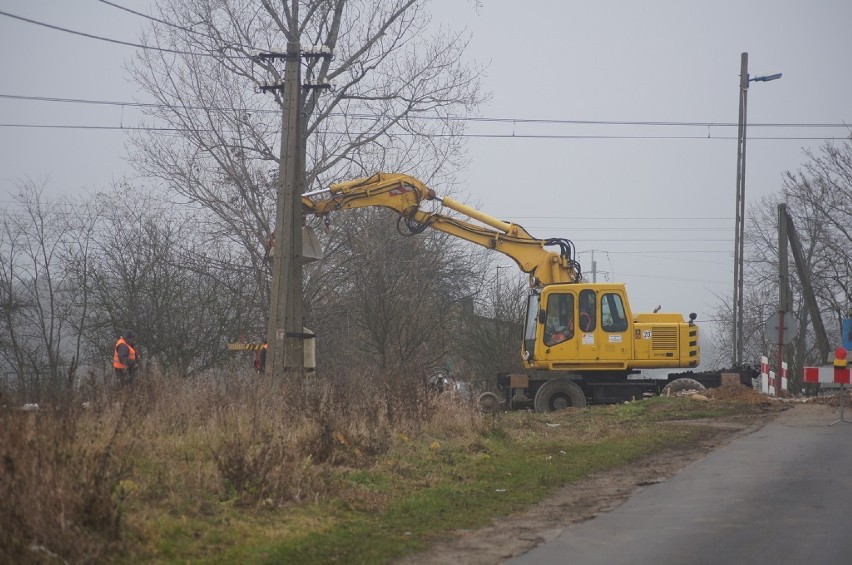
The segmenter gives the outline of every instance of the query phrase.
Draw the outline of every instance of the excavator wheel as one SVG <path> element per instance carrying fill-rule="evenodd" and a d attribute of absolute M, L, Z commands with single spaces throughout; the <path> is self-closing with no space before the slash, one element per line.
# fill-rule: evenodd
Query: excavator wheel
<path fill-rule="evenodd" d="M 490 392 L 484 392 L 479 396 L 478 400 L 480 411 L 487 414 L 499 412 L 503 407 L 503 403 L 497 394 Z"/>
<path fill-rule="evenodd" d="M 550 380 L 543 384 L 537 391 L 535 396 L 534 405 L 536 412 L 551 412 L 571 407 L 586 407 L 586 401 L 585 395 L 580 387 L 575 383 L 569 380 Z"/>
<path fill-rule="evenodd" d="M 678 378 L 667 384 L 663 389 L 661 393 L 662 396 L 670 396 L 679 392 L 688 390 L 697 391 L 705 390 L 705 387 L 699 382 L 693 379 L 687 378 Z"/>

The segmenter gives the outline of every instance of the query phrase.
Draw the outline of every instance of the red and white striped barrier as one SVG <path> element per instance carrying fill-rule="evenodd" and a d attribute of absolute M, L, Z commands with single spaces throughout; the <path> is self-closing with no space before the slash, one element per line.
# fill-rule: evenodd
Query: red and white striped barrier
<path fill-rule="evenodd" d="M 766 356 L 761 356 L 761 393 L 772 395 L 776 395 L 777 380 L 775 372 L 769 370 L 768 359 Z M 788 390 L 787 368 L 787 363 L 782 361 L 782 374 L 780 380 L 780 389 L 786 391 Z"/>
<path fill-rule="evenodd" d="M 819 383 L 850 384 L 850 370 L 848 367 L 844 368 L 837 368 L 833 366 L 826 366 L 822 367 L 804 367 L 804 382 L 809 383 Z"/>
<path fill-rule="evenodd" d="M 837 347 L 835 351 L 835 358 L 833 366 L 829 367 L 804 367 L 804 382 L 809 383 L 831 383 L 840 384 L 839 419 L 831 424 L 831 426 L 841 422 L 848 423 L 852 422 L 844 419 L 844 399 L 846 395 L 843 385 L 850 384 L 850 371 L 847 360 L 848 353 L 844 347 Z"/>
<path fill-rule="evenodd" d="M 835 352 L 835 360 L 833 366 L 823 367 L 804 367 L 804 382 L 809 383 L 823 383 L 850 384 L 850 370 L 847 364 L 847 351 L 842 347 L 838 347 Z"/>
<path fill-rule="evenodd" d="M 771 394 L 770 389 L 770 378 L 768 364 L 768 359 L 766 356 L 762 356 L 760 366 L 760 380 L 761 392 L 765 394 Z"/>

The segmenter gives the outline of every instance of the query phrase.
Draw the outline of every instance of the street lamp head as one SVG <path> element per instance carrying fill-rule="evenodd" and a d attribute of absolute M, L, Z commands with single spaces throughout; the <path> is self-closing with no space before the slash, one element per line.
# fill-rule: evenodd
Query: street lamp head
<path fill-rule="evenodd" d="M 782 73 L 778 73 L 770 75 L 762 76 L 758 76 L 750 79 L 750 81 L 761 82 L 766 82 L 778 79 L 782 77 Z"/>

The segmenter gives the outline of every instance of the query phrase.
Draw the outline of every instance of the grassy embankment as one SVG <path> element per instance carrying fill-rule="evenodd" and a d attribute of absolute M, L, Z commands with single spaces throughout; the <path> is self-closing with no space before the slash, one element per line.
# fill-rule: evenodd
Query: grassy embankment
<path fill-rule="evenodd" d="M 96 397 L 87 409 L 77 400 L 68 406 L 31 412 L 0 410 L 0 459 L 0 556 L 12 561 L 185 562 L 385 562 L 423 548 L 454 529 L 484 526 L 490 518 L 529 506 L 558 488 L 598 470 L 624 465 L 642 457 L 697 440 L 706 428 L 672 425 L 665 421 L 723 416 L 758 409 L 746 404 L 659 398 L 622 405 L 572 410 L 547 415 L 519 412 L 482 416 L 472 406 L 423 394 L 414 405 L 411 396 L 352 394 L 352 387 L 291 387 L 285 394 L 249 383 L 156 382 L 118 397 Z"/>

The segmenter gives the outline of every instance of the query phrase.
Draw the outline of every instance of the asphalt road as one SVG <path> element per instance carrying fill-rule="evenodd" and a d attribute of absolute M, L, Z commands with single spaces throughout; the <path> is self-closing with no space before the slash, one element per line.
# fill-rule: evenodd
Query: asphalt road
<path fill-rule="evenodd" d="M 615 510 L 564 530 L 558 537 L 513 560 L 511 564 L 550 564 L 593 565 L 741 564 L 806 565 L 852 564 L 852 423 L 829 424 L 838 419 L 837 409 L 799 404 L 763 428 L 718 449 L 666 481 L 644 488 Z M 852 410 L 846 409 L 846 420 L 852 420 Z"/>

